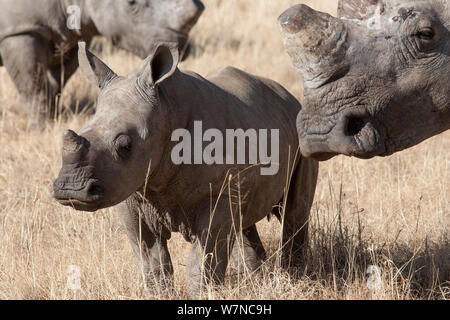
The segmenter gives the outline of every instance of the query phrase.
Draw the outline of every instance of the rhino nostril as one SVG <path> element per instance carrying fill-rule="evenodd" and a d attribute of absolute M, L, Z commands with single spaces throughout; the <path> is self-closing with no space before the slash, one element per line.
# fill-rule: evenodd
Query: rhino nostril
<path fill-rule="evenodd" d="M 63 189 L 64 185 L 65 184 L 58 180 L 55 180 L 53 184 L 53 189 L 54 191 Z"/>
<path fill-rule="evenodd" d="M 205 8 L 204 4 L 199 0 L 193 0 L 194 5 L 200 10 L 203 11 Z"/>
<path fill-rule="evenodd" d="M 349 136 L 354 136 L 358 134 L 365 126 L 367 122 L 364 118 L 358 117 L 352 117 L 348 119 L 348 122 L 346 130 L 346 135 Z"/>
<path fill-rule="evenodd" d="M 99 185 L 94 183 L 89 186 L 88 193 L 89 196 L 98 197 L 102 197 L 104 194 L 104 188 Z"/>

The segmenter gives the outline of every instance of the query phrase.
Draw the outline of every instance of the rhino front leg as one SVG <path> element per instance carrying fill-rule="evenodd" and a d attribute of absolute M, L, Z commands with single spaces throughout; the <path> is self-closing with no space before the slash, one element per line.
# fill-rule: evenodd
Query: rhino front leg
<path fill-rule="evenodd" d="M 79 65 L 78 60 L 78 47 L 74 47 L 68 51 L 63 53 L 63 57 L 61 59 L 61 63 L 56 64 L 50 68 L 50 73 L 48 74 L 49 82 L 54 83 L 58 83 L 58 88 L 55 87 L 53 93 L 55 96 L 61 92 L 65 85 L 76 71 Z"/>
<path fill-rule="evenodd" d="M 156 285 L 165 288 L 171 286 L 173 278 L 173 267 L 169 251 L 167 245 L 167 241 L 170 237 L 170 233 L 167 229 L 162 229 L 158 232 L 151 230 L 145 221 L 144 215 L 150 213 L 152 209 L 148 203 L 143 204 L 132 195 L 129 199 L 117 206 L 120 220 L 125 229 L 133 250 L 140 270 L 146 285 L 150 287 Z"/>
<path fill-rule="evenodd" d="M 240 274 L 247 272 L 252 272 L 259 268 L 261 264 L 266 258 L 266 254 L 265 250 L 261 241 L 257 230 L 256 225 L 254 225 L 242 231 L 242 239 L 238 238 L 233 247 L 232 255 L 232 259 L 235 266 Z"/>
<path fill-rule="evenodd" d="M 195 240 L 188 259 L 187 266 L 187 293 L 190 298 L 194 298 L 202 294 L 205 284 L 211 283 L 216 284 L 220 284 L 224 281 L 225 274 L 235 237 L 232 226 L 232 221 L 228 204 L 219 204 L 212 215 L 210 212 L 210 203 L 208 202 L 204 209 L 200 211 L 194 231 L 195 235 Z"/>
<path fill-rule="evenodd" d="M 4 64 L 18 91 L 28 116 L 31 127 L 44 127 L 46 116 L 52 114 L 56 96 L 60 91 L 60 81 L 53 76 L 48 64 L 48 60 L 53 54 L 53 50 L 49 41 L 42 37 L 36 34 L 24 34 L 4 39 L 0 45 L 0 53 Z"/>
<path fill-rule="evenodd" d="M 281 267 L 288 269 L 296 269 L 301 266 L 304 259 L 308 242 L 308 226 L 310 211 L 313 202 L 318 173 L 318 162 L 312 159 L 302 157 L 299 162 L 297 167 L 292 177 L 286 204 L 284 216 L 282 219 L 282 240 Z"/>

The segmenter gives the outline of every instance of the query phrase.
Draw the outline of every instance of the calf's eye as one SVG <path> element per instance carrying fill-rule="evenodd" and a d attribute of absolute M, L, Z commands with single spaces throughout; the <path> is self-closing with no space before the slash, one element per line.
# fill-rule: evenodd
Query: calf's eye
<path fill-rule="evenodd" d="M 114 147 L 115 145 L 115 152 L 120 158 L 125 159 L 131 154 L 132 145 L 132 141 L 130 136 L 124 134 L 119 136 L 115 139 Z"/>
<path fill-rule="evenodd" d="M 416 36 L 422 40 L 427 40 L 425 41 L 433 40 L 435 33 L 433 29 L 431 28 L 422 28 L 424 29 L 420 29 L 417 33 Z"/>

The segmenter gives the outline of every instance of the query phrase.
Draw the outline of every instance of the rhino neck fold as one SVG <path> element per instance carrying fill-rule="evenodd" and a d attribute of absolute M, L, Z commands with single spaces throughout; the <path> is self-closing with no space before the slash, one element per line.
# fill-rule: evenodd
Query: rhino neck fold
<path fill-rule="evenodd" d="M 152 174 L 149 179 L 146 192 L 167 193 L 175 193 L 173 181 L 177 180 L 178 171 L 181 167 L 173 164 L 171 157 L 171 151 L 173 146 L 179 142 L 170 142 L 172 133 L 178 129 L 188 129 L 193 122 L 192 113 L 197 108 L 205 108 L 209 107 L 205 103 L 201 104 L 201 97 L 205 95 L 199 85 L 197 77 L 201 77 L 195 74 L 185 73 L 177 69 L 173 75 L 162 82 L 158 87 L 158 92 L 161 112 L 158 117 L 161 130 L 165 130 L 163 143 L 164 149 L 160 161 L 152 161 Z"/>
<path fill-rule="evenodd" d="M 188 128 L 190 119 L 189 115 L 192 114 L 192 109 L 194 108 L 197 101 L 196 97 L 198 93 L 192 80 L 192 77 L 177 69 L 174 74 L 159 85 L 158 90 L 161 106 L 165 112 L 168 123 L 171 131 L 182 128 L 184 129 Z"/>

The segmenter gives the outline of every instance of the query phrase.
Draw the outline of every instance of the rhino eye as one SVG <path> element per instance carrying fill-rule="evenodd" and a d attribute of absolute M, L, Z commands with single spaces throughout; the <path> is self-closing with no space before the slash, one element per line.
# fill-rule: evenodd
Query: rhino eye
<path fill-rule="evenodd" d="M 419 30 L 416 35 L 416 36 L 422 40 L 427 40 L 425 41 L 433 40 L 435 33 L 433 29 L 431 28 L 425 28 L 420 30 Z"/>
<path fill-rule="evenodd" d="M 137 1 L 135 0 L 127 0 L 128 5 L 133 6 L 137 4 Z"/>
<path fill-rule="evenodd" d="M 119 136 L 115 139 L 114 145 L 115 147 L 114 153 L 119 157 L 122 159 L 124 159 L 128 158 L 131 153 L 132 145 L 132 141 L 130 136 L 124 134 Z"/>

